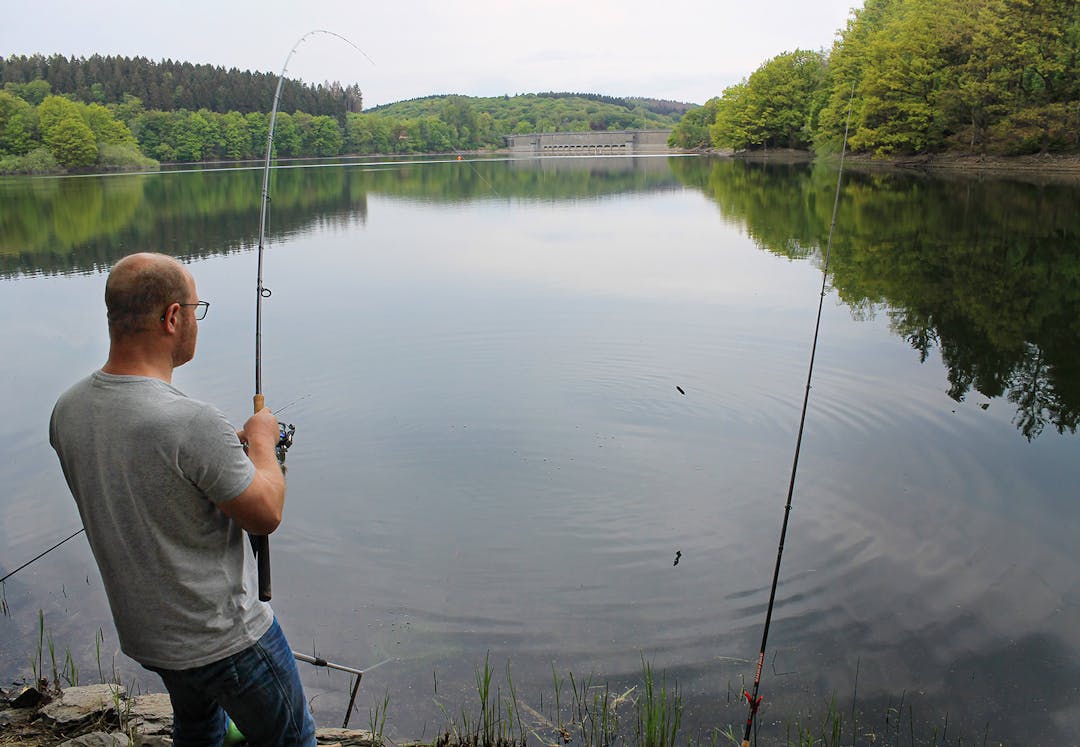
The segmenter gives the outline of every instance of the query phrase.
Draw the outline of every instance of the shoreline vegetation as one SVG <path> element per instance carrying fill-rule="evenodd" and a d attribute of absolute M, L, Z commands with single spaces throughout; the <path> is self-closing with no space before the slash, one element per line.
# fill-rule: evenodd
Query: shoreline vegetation
<path fill-rule="evenodd" d="M 494 669 L 488 653 L 474 669 L 472 689 L 465 688 L 459 702 L 446 704 L 438 695 L 439 679 L 433 671 L 434 699 L 445 720 L 431 738 L 395 740 L 385 732 L 393 706 L 392 692 L 376 693 L 366 716 L 350 697 L 342 726 L 317 728 L 317 743 L 345 747 L 656 747 L 725 747 L 741 745 L 747 692 L 729 680 L 726 707 L 718 699 L 711 706 L 714 723 L 686 724 L 692 707 L 675 676 L 670 678 L 642 653 L 638 677 L 614 686 L 596 675 L 560 674 L 552 663 L 552 679 L 535 703 L 519 694 L 508 659 L 501 675 Z M 62 657 L 40 609 L 36 650 L 29 654 L 30 675 L 0 690 L 0 746 L 19 747 L 169 747 L 173 712 L 167 693 L 125 685 L 115 662 L 103 663 L 104 633 L 100 630 L 94 635 L 97 684 L 89 684 L 68 647 Z M 860 697 L 857 664 L 850 697 L 834 693 L 815 707 L 794 706 L 778 697 L 757 719 L 751 743 L 807 747 L 840 747 L 881 744 L 972 747 L 999 747 L 1005 743 L 991 737 L 992 723 L 965 726 L 951 721 L 948 712 L 916 715 L 916 706 L 938 708 L 938 700 L 904 692 L 897 696 Z M 222 747 L 240 747 L 245 743 L 230 730 Z M 324 722 L 337 714 L 320 713 L 316 720 Z M 351 678 L 346 683 L 350 691 L 361 683 Z"/>
<path fill-rule="evenodd" d="M 642 656 L 641 676 L 631 687 L 616 689 L 592 675 L 561 677 L 553 668 L 551 688 L 538 705 L 520 699 L 507 662 L 505 678 L 496 677 L 487 656 L 475 672 L 474 692 L 452 711 L 440 704 L 445 721 L 432 738 L 400 741 L 386 735 L 388 716 L 392 709 L 392 695 L 388 690 L 369 710 L 366 720 L 356 707 L 347 715 L 359 717 L 351 729 L 348 716 L 341 727 L 318 727 L 317 742 L 342 747 L 601 747 L 724 747 L 741 744 L 743 726 L 738 714 L 742 699 L 721 718 L 729 723 L 689 727 L 684 722 L 687 706 L 679 685 Z M 0 689 L 0 745 L 11 747 L 137 747 L 168 747 L 173 711 L 166 693 L 153 692 L 130 693 L 114 672 L 112 680 L 90 685 L 80 685 L 73 669 L 64 668 L 29 684 L 17 683 L 9 690 Z M 840 701 L 835 693 L 815 709 L 800 708 L 791 713 L 770 713 L 755 726 L 752 743 L 805 747 L 889 744 L 971 747 L 1004 744 L 991 738 L 991 723 L 981 726 L 980 733 L 967 735 L 944 714 L 929 721 L 914 712 L 917 698 L 903 694 L 864 705 L 857 696 L 857 678 L 851 698 Z M 247 744 L 231 733 L 223 744 L 238 747 Z"/>

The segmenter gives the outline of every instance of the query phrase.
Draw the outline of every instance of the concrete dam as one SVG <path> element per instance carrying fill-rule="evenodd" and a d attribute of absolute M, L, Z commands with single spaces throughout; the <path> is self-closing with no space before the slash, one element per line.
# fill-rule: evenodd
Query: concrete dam
<path fill-rule="evenodd" d="M 615 131 L 558 132 L 552 133 L 513 134 L 504 136 L 508 149 L 515 155 L 631 155 L 672 153 L 677 151 L 668 147 L 667 140 L 672 130 L 620 130 Z"/>

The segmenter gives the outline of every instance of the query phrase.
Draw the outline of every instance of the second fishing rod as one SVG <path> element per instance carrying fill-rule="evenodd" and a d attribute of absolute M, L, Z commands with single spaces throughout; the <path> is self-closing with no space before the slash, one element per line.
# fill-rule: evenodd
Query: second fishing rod
<path fill-rule="evenodd" d="M 840 198 L 844 163 L 855 87 L 853 83 L 849 100 L 831 219 L 822 270 L 822 278 L 806 382 L 784 512 L 759 654 L 756 665 L 752 692 L 743 691 L 749 708 L 741 747 L 749 747 L 756 715 L 763 698 L 759 693 L 765 655 L 776 598 L 783 554 L 789 523 L 811 389 L 824 301 L 827 290 L 828 270 Z"/>

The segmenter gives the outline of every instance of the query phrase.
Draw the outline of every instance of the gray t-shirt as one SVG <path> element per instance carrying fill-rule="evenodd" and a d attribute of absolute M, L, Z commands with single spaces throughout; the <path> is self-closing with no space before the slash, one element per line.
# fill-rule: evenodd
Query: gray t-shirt
<path fill-rule="evenodd" d="M 226 417 L 211 405 L 191 399 L 167 383 L 148 377 L 111 375 L 98 370 L 61 395 L 50 420 L 50 442 L 58 455 L 68 484 L 74 496 L 105 586 L 123 652 L 143 665 L 168 669 L 187 669 L 211 663 L 241 651 L 257 641 L 273 622 L 269 605 L 258 601 L 255 562 L 240 527 L 216 507 L 240 494 L 254 479 L 255 470 Z"/>

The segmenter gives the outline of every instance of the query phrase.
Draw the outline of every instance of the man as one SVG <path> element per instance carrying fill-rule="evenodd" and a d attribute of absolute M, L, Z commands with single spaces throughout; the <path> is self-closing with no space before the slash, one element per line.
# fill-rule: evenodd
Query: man
<path fill-rule="evenodd" d="M 315 746 L 314 726 L 291 651 L 269 605 L 258 601 L 255 562 L 241 531 L 267 535 L 280 525 L 286 485 L 274 451 L 279 435 L 277 420 L 267 408 L 254 414 L 237 433 L 216 407 L 188 398 L 171 385 L 173 370 L 194 357 L 199 322 L 210 304 L 199 301 L 193 277 L 178 261 L 164 255 L 144 253 L 125 257 L 112 268 L 105 287 L 110 343 L 108 362 L 58 398 L 50 424 L 50 438 L 78 508 L 103 580 L 123 652 L 162 677 L 174 709 L 173 739 L 176 747 L 220 745 L 226 730 L 226 711 L 252 745 Z"/>

